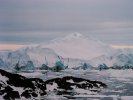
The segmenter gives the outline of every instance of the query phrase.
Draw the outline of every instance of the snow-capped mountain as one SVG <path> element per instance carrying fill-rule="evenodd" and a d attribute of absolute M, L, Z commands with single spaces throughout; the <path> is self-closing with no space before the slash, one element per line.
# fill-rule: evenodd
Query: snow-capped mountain
<path fill-rule="evenodd" d="M 121 66 L 129 64 L 129 65 L 133 66 L 133 60 L 132 62 L 133 56 L 133 50 L 131 49 L 114 49 L 110 46 L 98 40 L 91 37 L 85 36 L 79 33 L 74 33 L 65 37 L 56 39 L 46 43 L 42 43 L 37 45 L 32 45 L 21 48 L 15 51 L 0 51 L 0 67 L 4 67 L 7 68 L 14 67 L 18 61 L 20 65 L 23 66 L 27 65 L 27 62 L 31 60 L 30 65 L 32 62 L 34 66 L 37 67 L 41 67 L 43 63 L 44 64 L 48 64 L 48 66 L 54 66 L 56 61 L 58 60 L 62 60 L 66 66 L 67 65 L 70 68 L 77 67 L 84 63 L 87 63 L 93 66 L 93 67 L 97 67 L 99 65 L 104 63 L 105 64 L 108 66 L 119 65 Z"/>
<path fill-rule="evenodd" d="M 47 44 L 43 45 L 40 45 L 43 47 L 50 48 L 52 49 L 61 56 L 67 58 L 73 58 L 78 59 L 89 60 L 95 57 L 97 57 L 109 52 L 112 52 L 112 48 L 109 46 L 105 44 L 100 41 L 93 38 L 91 37 L 81 35 L 83 34 L 77 33 L 73 33 L 63 38 L 56 39 Z"/>

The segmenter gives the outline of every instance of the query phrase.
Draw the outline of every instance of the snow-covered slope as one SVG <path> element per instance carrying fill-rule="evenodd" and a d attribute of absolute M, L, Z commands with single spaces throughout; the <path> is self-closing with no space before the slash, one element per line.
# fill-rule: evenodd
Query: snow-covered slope
<path fill-rule="evenodd" d="M 43 43 L 42 47 L 52 48 L 56 53 L 57 53 L 61 56 L 67 58 L 83 59 L 86 60 L 93 59 L 91 58 L 97 57 L 109 52 L 112 52 L 112 48 L 109 46 L 91 37 L 83 36 L 82 34 L 78 33 L 73 33 L 63 38 L 56 39 L 47 44 L 44 45 Z"/>

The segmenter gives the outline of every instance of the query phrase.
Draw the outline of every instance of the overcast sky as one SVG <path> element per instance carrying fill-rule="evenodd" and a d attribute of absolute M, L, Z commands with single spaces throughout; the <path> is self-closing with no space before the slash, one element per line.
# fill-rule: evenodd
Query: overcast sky
<path fill-rule="evenodd" d="M 133 45 L 133 0 L 0 0 L 0 43 L 18 43 L 22 44 L 33 43 L 38 43 L 44 41 L 50 40 L 57 37 L 62 36 L 75 32 L 79 32 L 86 35 L 90 35 L 100 39 L 101 40 L 110 44 L 117 45 Z"/>

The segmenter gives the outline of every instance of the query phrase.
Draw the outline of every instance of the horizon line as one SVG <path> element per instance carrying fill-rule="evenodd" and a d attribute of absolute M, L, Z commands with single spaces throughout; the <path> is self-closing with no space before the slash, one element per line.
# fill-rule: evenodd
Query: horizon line
<path fill-rule="evenodd" d="M 16 50 L 23 47 L 28 46 L 26 43 L 26 45 L 22 44 L 0 44 L 0 50 Z M 116 49 L 129 48 L 133 48 L 133 45 L 109 45 L 113 48 Z"/>

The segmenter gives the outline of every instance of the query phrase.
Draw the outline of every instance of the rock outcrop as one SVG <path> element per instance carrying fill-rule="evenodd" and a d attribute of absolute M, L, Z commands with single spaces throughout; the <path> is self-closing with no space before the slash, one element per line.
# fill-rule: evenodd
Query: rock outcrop
<path fill-rule="evenodd" d="M 27 78 L 23 76 L 16 74 L 11 73 L 0 69 L 0 97 L 1 95 L 3 99 L 7 100 L 11 100 L 25 98 L 34 98 L 38 97 L 43 96 L 50 92 L 54 92 L 57 95 L 62 95 L 67 94 L 71 95 L 77 93 L 76 89 L 80 89 L 85 90 L 97 92 L 98 91 L 102 88 L 108 87 L 107 86 L 107 85 L 101 82 L 97 81 L 92 81 L 80 78 L 72 77 L 73 76 L 68 76 L 61 78 L 56 78 L 45 81 L 41 80 L 43 79 L 35 78 Z"/>

